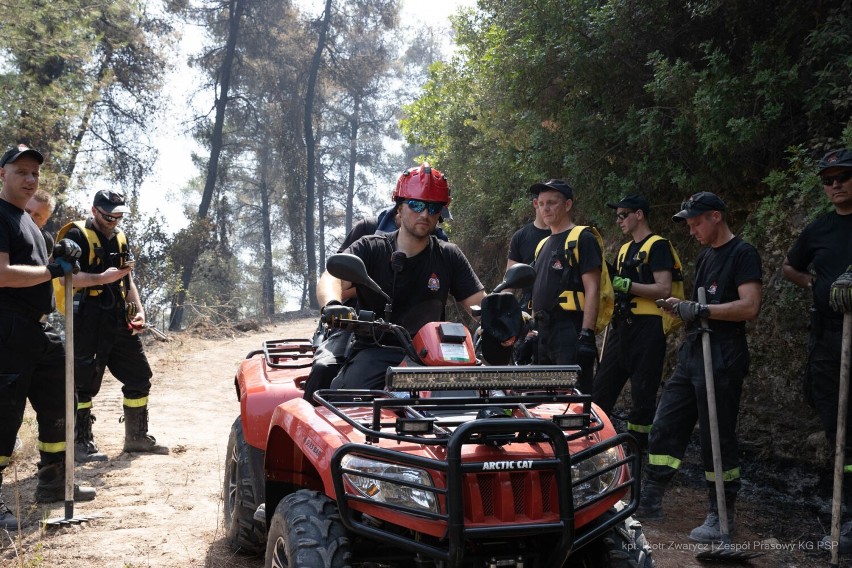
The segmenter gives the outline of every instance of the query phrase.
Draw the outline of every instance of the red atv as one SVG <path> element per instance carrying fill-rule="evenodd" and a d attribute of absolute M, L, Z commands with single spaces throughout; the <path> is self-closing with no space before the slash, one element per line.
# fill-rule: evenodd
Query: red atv
<path fill-rule="evenodd" d="M 403 345 L 407 356 L 400 366 L 387 369 L 386 390 L 321 390 L 314 394 L 317 407 L 302 398 L 314 345 L 309 340 L 266 341 L 263 350 L 249 353 L 235 379 L 242 412 L 232 428 L 224 482 L 225 524 L 231 544 L 244 551 L 260 552 L 266 542 L 266 567 L 315 567 L 554 568 L 570 566 L 653 567 L 650 551 L 639 524 L 630 516 L 638 504 L 640 451 L 630 435 L 616 433 L 607 417 L 575 388 L 579 366 L 482 366 L 476 359 L 469 331 L 460 324 L 440 322 L 425 325 L 412 340 L 405 329 L 361 311 L 359 319 L 334 322 L 364 338 L 393 338 L 392 345 Z M 381 293 L 356 256 L 335 254 L 326 264 L 330 274 Z M 507 287 L 519 287 L 507 272 Z"/>

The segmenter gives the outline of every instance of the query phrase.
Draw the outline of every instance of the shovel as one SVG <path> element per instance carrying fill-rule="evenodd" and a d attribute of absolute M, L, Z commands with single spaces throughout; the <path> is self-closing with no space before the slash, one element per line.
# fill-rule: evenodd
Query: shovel
<path fill-rule="evenodd" d="M 850 355 L 850 343 L 852 343 L 852 314 L 844 312 L 843 321 L 840 376 L 836 433 L 836 441 L 832 509 L 831 552 L 830 568 L 837 568 L 839 564 L 840 519 L 841 515 L 843 475 L 845 455 L 847 410 L 849 389 Z"/>
<path fill-rule="evenodd" d="M 715 548 L 711 545 L 710 549 L 698 553 L 695 559 L 702 560 L 737 562 L 744 562 L 761 555 L 763 553 L 742 550 L 731 545 L 724 488 L 723 469 L 718 426 L 718 421 L 709 326 L 707 320 L 701 318 L 703 356 L 710 432 L 718 513 L 721 533 L 721 544 Z M 706 292 L 702 286 L 698 291 L 698 301 L 702 304 L 706 304 Z"/>
<path fill-rule="evenodd" d="M 74 516 L 74 427 L 76 414 L 75 410 L 74 355 L 73 297 L 72 274 L 68 272 L 65 276 L 65 351 L 65 436 L 66 441 L 65 460 L 65 516 L 43 521 L 44 525 L 50 527 L 64 526 L 71 524 L 80 524 L 97 517 L 93 516 Z"/>

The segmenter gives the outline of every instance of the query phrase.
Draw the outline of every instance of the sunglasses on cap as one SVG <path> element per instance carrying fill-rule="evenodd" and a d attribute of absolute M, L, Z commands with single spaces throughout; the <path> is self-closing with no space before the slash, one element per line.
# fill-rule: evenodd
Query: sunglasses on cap
<path fill-rule="evenodd" d="M 117 222 L 123 218 L 123 216 L 116 216 L 110 215 L 105 213 L 99 209 L 96 209 L 101 216 L 108 222 Z"/>
<path fill-rule="evenodd" d="M 836 182 L 842 184 L 851 179 L 852 179 L 852 170 L 849 170 L 833 176 L 822 176 L 821 179 L 823 186 L 832 186 Z"/>
<path fill-rule="evenodd" d="M 405 202 L 411 210 L 417 213 L 422 213 L 428 206 L 428 214 L 433 215 L 441 213 L 444 206 L 444 203 L 432 202 L 428 202 L 420 200 L 410 199 Z"/>

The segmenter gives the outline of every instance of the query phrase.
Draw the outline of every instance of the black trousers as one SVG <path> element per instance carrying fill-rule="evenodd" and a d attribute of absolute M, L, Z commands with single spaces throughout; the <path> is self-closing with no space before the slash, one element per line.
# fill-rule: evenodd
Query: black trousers
<path fill-rule="evenodd" d="M 715 481 L 709 423 L 701 337 L 696 333 L 693 338 L 686 340 L 679 348 L 677 365 L 671 377 L 664 385 L 649 437 L 649 463 L 646 470 L 648 478 L 665 484 L 669 482 L 680 466 L 696 422 L 699 426 L 702 461 L 707 482 Z M 711 334 L 711 343 L 716 401 L 724 480 L 738 487 L 740 478 L 738 442 L 736 430 L 743 381 L 749 370 L 750 359 L 745 334 Z"/>
<path fill-rule="evenodd" d="M 360 343 L 356 340 L 341 370 L 331 384 L 331 389 L 370 389 L 379 390 L 384 389 L 386 371 L 388 367 L 400 365 L 405 355 L 402 350 L 388 347 L 379 347 Z"/>
<path fill-rule="evenodd" d="M 812 329 L 809 340 L 809 349 L 807 367 L 807 376 L 804 387 L 806 396 L 815 406 L 827 438 L 830 442 L 832 452 L 835 450 L 841 356 L 842 328 Z M 847 406 L 847 425 L 845 454 L 847 467 L 852 471 L 852 424 L 849 420 Z"/>
<path fill-rule="evenodd" d="M 313 395 L 317 390 L 328 389 L 345 361 L 352 337 L 352 332 L 339 329 L 335 329 L 330 334 L 315 351 L 310 372 L 304 388 L 304 399 L 313 402 Z"/>
<path fill-rule="evenodd" d="M 38 443 L 43 465 L 64 460 L 65 442 L 65 352 L 60 336 L 48 325 L 14 312 L 0 310 L 0 471 L 8 464 L 15 442 L 15 438 L 22 423 L 27 399 L 35 410 L 38 427 Z"/>
<path fill-rule="evenodd" d="M 567 313 L 557 308 L 549 313 L 537 312 L 536 317 L 536 323 L 538 331 L 538 340 L 537 363 L 544 365 L 580 365 L 581 371 L 578 386 L 579 390 L 584 393 L 591 393 L 593 388 L 595 357 L 582 360 L 577 355 L 578 336 L 582 325 L 582 313 L 578 312 Z"/>
<path fill-rule="evenodd" d="M 122 384 L 122 389 L 125 399 L 138 399 L 147 397 L 150 392 L 153 373 L 148 362 L 139 335 L 133 335 L 127 327 L 123 306 L 115 306 L 102 310 L 97 297 L 90 297 L 81 303 L 74 320 L 75 382 L 79 403 L 88 403 L 97 395 L 101 387 L 104 373 L 107 368 Z"/>
<path fill-rule="evenodd" d="M 660 384 L 666 350 L 666 339 L 662 329 L 662 322 L 659 316 L 644 315 L 634 317 L 629 320 L 614 320 L 594 380 L 593 399 L 605 413 L 610 414 L 624 386 L 629 378 L 631 385 L 631 406 L 628 417 L 628 430 L 646 440 L 652 425 L 655 413 L 657 392 Z"/>

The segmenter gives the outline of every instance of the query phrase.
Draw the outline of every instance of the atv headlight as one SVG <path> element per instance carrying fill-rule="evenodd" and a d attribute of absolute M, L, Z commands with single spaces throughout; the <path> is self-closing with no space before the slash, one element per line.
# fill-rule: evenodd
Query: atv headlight
<path fill-rule="evenodd" d="M 573 493 L 573 500 L 575 511 L 593 499 L 606 491 L 616 482 L 619 469 L 613 466 L 619 461 L 618 449 L 614 447 L 589 457 L 572 465 Z"/>
<path fill-rule="evenodd" d="M 425 470 L 408 466 L 383 462 L 349 454 L 340 461 L 344 472 L 344 480 L 348 482 L 362 495 L 378 502 L 420 510 L 438 513 L 438 503 L 434 492 L 416 486 L 433 487 L 434 485 L 429 474 Z M 344 471 L 352 470 L 364 473 L 364 475 Z"/>

